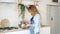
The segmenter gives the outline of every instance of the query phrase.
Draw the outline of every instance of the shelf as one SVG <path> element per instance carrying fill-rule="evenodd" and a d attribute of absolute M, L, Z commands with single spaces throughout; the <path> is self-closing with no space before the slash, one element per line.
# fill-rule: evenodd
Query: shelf
<path fill-rule="evenodd" d="M 34 5 L 34 1 L 22 1 L 21 4 L 28 5 Z"/>
<path fill-rule="evenodd" d="M 47 4 L 47 6 L 60 6 L 60 4 L 56 3 L 49 3 L 51 4 Z"/>
<path fill-rule="evenodd" d="M 16 2 L 18 0 L 0 0 L 0 2 Z"/>
<path fill-rule="evenodd" d="M 17 2 L 0 2 L 1 3 L 12 4 L 17 4 Z"/>
<path fill-rule="evenodd" d="M 17 3 L 17 0 L 0 0 L 0 3 Z"/>

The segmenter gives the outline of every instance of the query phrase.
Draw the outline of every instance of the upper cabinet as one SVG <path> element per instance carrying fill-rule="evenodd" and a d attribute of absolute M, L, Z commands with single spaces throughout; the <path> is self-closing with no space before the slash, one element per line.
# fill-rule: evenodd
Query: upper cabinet
<path fill-rule="evenodd" d="M 17 2 L 17 0 L 0 0 L 0 2 Z"/>

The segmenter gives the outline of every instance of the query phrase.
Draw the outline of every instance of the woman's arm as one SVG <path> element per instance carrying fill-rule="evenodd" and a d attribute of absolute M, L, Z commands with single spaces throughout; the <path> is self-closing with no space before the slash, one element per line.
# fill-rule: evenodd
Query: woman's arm
<path fill-rule="evenodd" d="M 34 19 L 33 19 L 35 24 L 34 25 L 34 29 L 35 33 L 39 32 L 40 28 L 40 15 L 38 14 L 36 15 L 35 15 Z"/>

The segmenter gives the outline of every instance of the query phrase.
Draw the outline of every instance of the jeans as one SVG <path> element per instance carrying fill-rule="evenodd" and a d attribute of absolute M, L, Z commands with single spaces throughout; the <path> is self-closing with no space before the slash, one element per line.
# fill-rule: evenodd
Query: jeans
<path fill-rule="evenodd" d="M 30 34 L 34 34 L 34 28 L 32 27 L 28 28 L 30 29 Z"/>
<path fill-rule="evenodd" d="M 29 30 L 30 28 L 30 34 L 35 34 L 34 32 L 34 28 L 30 27 Z M 38 34 L 39 34 L 39 32 L 35 33 Z"/>
<path fill-rule="evenodd" d="M 40 32 L 36 33 L 36 34 L 40 34 L 38 33 Z"/>

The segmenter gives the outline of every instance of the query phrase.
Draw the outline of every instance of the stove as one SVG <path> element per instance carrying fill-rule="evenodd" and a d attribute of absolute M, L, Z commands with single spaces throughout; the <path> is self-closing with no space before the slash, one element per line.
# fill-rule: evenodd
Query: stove
<path fill-rule="evenodd" d="M 18 27 L 3 27 L 5 28 L 0 28 L 0 30 L 9 30 L 18 29 Z"/>

